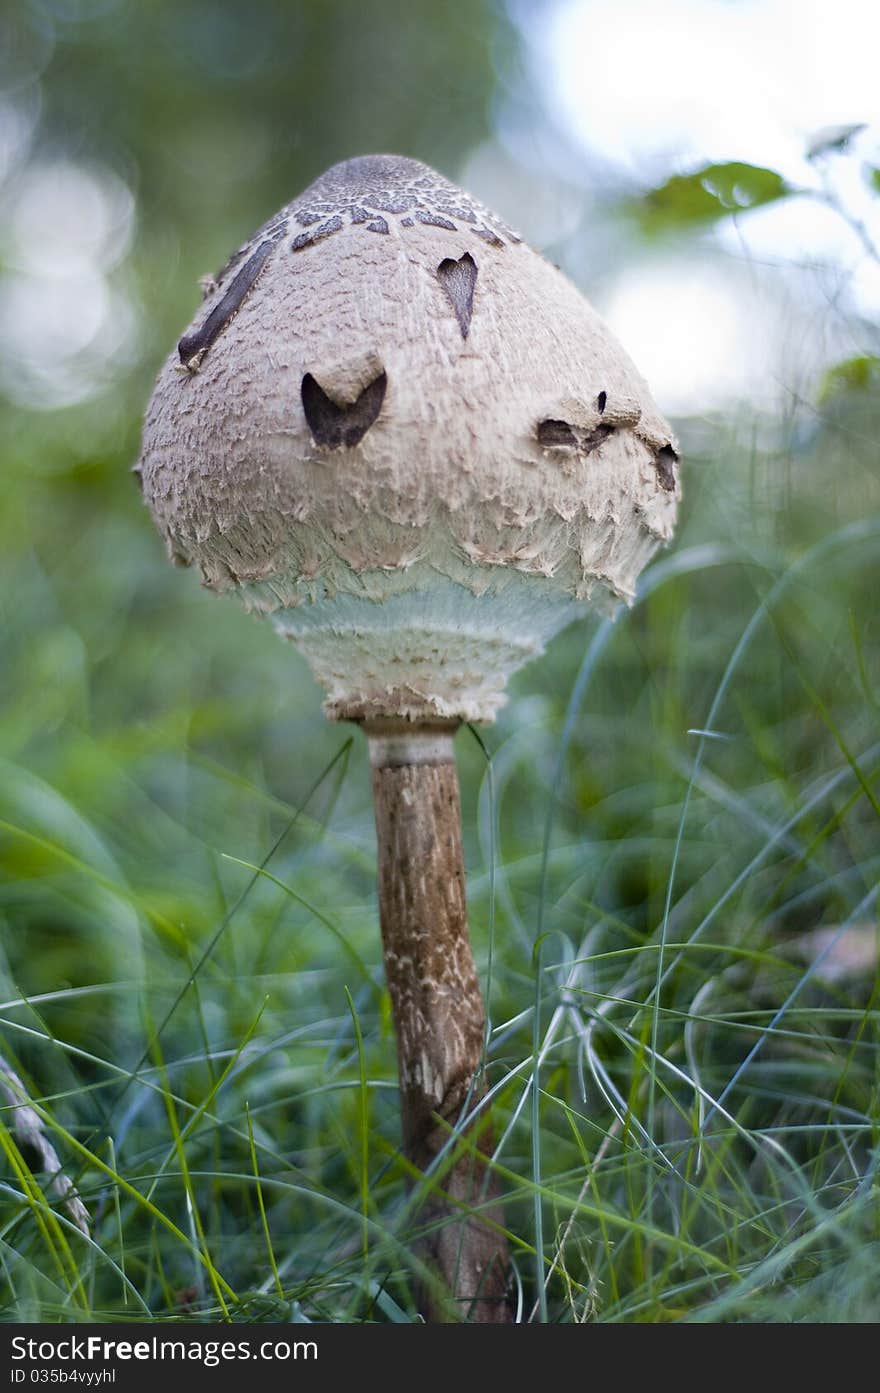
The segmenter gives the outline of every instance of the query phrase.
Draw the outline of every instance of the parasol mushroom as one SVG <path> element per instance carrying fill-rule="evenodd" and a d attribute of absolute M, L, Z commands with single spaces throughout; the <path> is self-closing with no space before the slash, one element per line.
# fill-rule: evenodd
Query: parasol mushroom
<path fill-rule="evenodd" d="M 385 965 L 397 1033 L 404 1147 L 417 1168 L 427 1169 L 486 1089 L 480 1074 L 485 1014 L 468 936 L 453 734 L 462 722 L 490 722 L 503 702 L 507 678 L 564 626 L 587 611 L 631 600 L 640 570 L 672 532 L 678 495 L 675 442 L 638 372 L 596 313 L 567 279 L 479 203 L 422 163 L 391 156 L 370 156 L 335 165 L 255 234 L 206 286 L 206 304 L 162 369 L 146 417 L 139 473 L 146 500 L 175 560 L 197 565 L 206 586 L 238 597 L 297 645 L 325 690 L 328 717 L 360 723 L 369 741 L 377 828 L 379 897 Z M 479 1157 L 491 1147 L 482 1109 L 468 1148 L 444 1171 L 426 1255 L 448 1295 L 426 1294 L 427 1317 L 508 1321 L 508 1262 L 494 1180 Z"/>

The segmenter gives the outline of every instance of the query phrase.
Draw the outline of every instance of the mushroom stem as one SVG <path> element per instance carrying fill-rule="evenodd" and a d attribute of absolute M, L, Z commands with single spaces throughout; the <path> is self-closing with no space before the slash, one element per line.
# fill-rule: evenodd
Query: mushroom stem
<path fill-rule="evenodd" d="M 376 721 L 365 724 L 370 749 L 378 847 L 378 889 L 385 967 L 397 1035 L 404 1151 L 419 1170 L 427 1171 L 486 1090 L 481 1074 L 485 1013 L 468 934 L 458 781 L 452 741 L 458 722 L 414 726 L 403 722 Z M 440 1280 L 420 1295 L 426 1320 L 466 1320 L 476 1323 L 505 1323 L 512 1319 L 507 1299 L 508 1255 L 495 1179 L 482 1158 L 493 1146 L 485 1110 L 481 1110 L 464 1148 L 455 1139 L 429 1182 L 433 1187 L 421 1217 L 430 1231 L 420 1254 Z"/>

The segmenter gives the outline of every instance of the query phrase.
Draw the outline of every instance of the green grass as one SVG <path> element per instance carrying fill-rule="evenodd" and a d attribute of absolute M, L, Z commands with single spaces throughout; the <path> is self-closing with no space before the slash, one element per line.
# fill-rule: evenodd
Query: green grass
<path fill-rule="evenodd" d="M 880 518 L 874 451 L 878 406 L 863 393 L 825 407 L 807 433 L 752 423 L 684 422 L 686 509 L 675 547 L 648 571 L 638 605 L 613 624 L 573 627 L 520 677 L 496 726 L 458 736 L 473 935 L 485 983 L 491 953 L 487 1063 L 501 1181 L 523 1319 L 629 1321 L 874 1320 L 880 1247 L 877 910 L 880 794 L 877 576 Z M 0 1049 L 18 1073 L 92 1219 L 87 1238 L 16 1135 L 6 1106 L 0 1193 L 0 1283 L 4 1319 L 413 1320 L 421 1192 L 399 1154 L 394 1038 L 380 960 L 369 783 L 362 735 L 326 722 L 305 665 L 268 630 L 168 568 L 124 470 L 134 443 L 125 431 L 91 462 L 71 464 L 71 415 L 31 423 L 9 454 L 3 522 L 0 831 Z"/>

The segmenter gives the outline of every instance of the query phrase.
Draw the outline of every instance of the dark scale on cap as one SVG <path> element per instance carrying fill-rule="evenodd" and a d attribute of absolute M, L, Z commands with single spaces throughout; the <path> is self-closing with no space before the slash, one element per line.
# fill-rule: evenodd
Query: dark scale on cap
<path fill-rule="evenodd" d="M 657 452 L 654 462 L 661 488 L 671 493 L 675 488 L 675 465 L 678 461 L 678 456 L 674 448 L 670 445 L 666 445 Z"/>
<path fill-rule="evenodd" d="M 456 232 L 461 223 L 489 243 L 500 248 L 506 244 L 519 242 L 520 238 L 485 208 L 442 177 L 416 161 L 394 156 L 368 156 L 355 158 L 332 167 L 285 210 L 290 220 L 309 228 L 329 214 L 334 215 L 311 235 L 299 235 L 291 242 L 291 251 L 302 251 L 318 240 L 348 224 L 363 223 L 367 230 L 384 233 L 390 231 L 388 219 L 397 219 L 400 227 L 411 227 L 414 222 Z M 375 210 L 380 215 L 368 221 L 365 211 Z"/>
<path fill-rule="evenodd" d="M 294 252 L 321 240 L 342 228 L 344 224 L 342 218 L 337 215 L 328 219 L 310 231 L 297 235 L 290 246 Z"/>
<path fill-rule="evenodd" d="M 455 312 L 463 339 L 467 338 L 472 318 L 474 294 L 478 272 L 476 264 L 469 252 L 458 259 L 446 258 L 437 267 L 437 277 Z"/>
<path fill-rule="evenodd" d="M 430 212 L 417 208 L 414 215 L 416 220 L 423 224 L 439 227 L 449 230 L 456 231 L 457 229 L 456 224 L 451 220 L 438 214 Z"/>
<path fill-rule="evenodd" d="M 304 412 L 315 443 L 333 449 L 352 446 L 358 443 L 377 419 L 381 410 L 387 385 L 387 375 L 382 371 L 367 385 L 353 402 L 340 406 L 330 398 L 312 374 L 307 372 L 301 382 L 301 395 Z"/>
<path fill-rule="evenodd" d="M 257 280 L 279 238 L 277 233 L 275 238 L 268 238 L 260 243 L 256 251 L 238 272 L 219 302 L 214 306 L 198 329 L 182 337 L 177 346 L 181 362 L 188 370 L 195 371 L 210 346 L 238 311 Z"/>

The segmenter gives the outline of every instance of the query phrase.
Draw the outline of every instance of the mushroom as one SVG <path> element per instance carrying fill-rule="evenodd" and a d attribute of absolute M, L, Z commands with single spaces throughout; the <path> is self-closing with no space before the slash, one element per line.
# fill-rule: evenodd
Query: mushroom
<path fill-rule="evenodd" d="M 146 418 L 139 472 L 146 501 L 175 561 L 197 566 L 206 585 L 237 597 L 295 643 L 325 690 L 327 716 L 361 724 L 370 749 L 377 830 L 379 901 L 385 965 L 397 1032 L 403 1139 L 407 1156 L 422 1172 L 436 1162 L 424 1258 L 436 1275 L 422 1299 L 428 1319 L 508 1320 L 508 1262 L 487 1122 L 481 1066 L 486 1018 L 468 936 L 454 735 L 462 722 L 491 722 L 502 703 L 508 678 L 574 618 L 630 600 L 641 568 L 672 532 L 679 493 L 675 442 L 635 367 L 590 305 L 563 275 L 478 202 L 421 162 L 371 155 L 336 164 L 254 235 L 206 285 L 206 302 L 160 373 Z"/>

